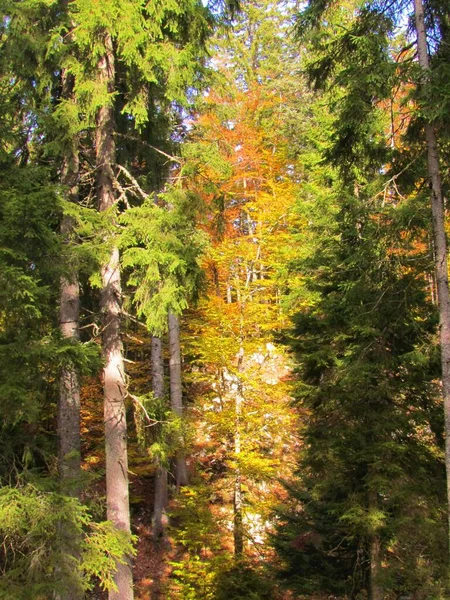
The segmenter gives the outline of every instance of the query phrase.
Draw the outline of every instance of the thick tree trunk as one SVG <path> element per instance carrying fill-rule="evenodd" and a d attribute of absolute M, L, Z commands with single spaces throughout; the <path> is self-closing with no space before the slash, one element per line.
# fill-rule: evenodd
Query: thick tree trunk
<path fill-rule="evenodd" d="M 183 415 L 182 389 L 181 368 L 180 330 L 178 316 L 169 312 L 168 320 L 169 334 L 169 347 L 170 357 L 169 361 L 170 377 L 170 393 L 171 407 L 176 416 L 182 419 Z M 188 475 L 185 456 L 183 452 L 178 452 L 176 458 L 176 486 L 177 490 L 182 486 L 188 485 Z"/>
<path fill-rule="evenodd" d="M 448 520 L 449 524 L 449 551 L 450 549 L 450 299 L 448 281 L 448 259 L 447 242 L 445 230 L 445 215 L 436 135 L 432 123 L 426 123 L 425 128 L 427 151 L 428 172 L 431 186 L 431 200 L 436 278 L 440 324 L 440 340 L 442 371 L 442 388 L 443 394 L 446 438 L 445 443 L 445 459 L 447 483 Z M 423 70 L 425 82 L 428 80 L 429 60 L 427 45 L 427 40 L 422 0 L 414 0 L 415 16 L 415 22 L 417 33 L 417 43 L 419 63 Z"/>
<path fill-rule="evenodd" d="M 118 248 L 113 247 L 107 263 L 101 268 L 102 286 L 100 302 L 102 317 L 102 350 L 104 362 L 103 377 L 106 463 L 107 518 L 120 530 L 130 532 L 127 445 L 127 430 L 125 404 L 126 390 L 121 333 L 121 284 L 119 254 Z M 114 205 L 114 178 L 115 152 L 114 131 L 115 127 L 113 106 L 105 105 L 100 108 L 97 115 L 96 130 L 96 150 L 97 190 L 99 211 L 106 211 Z M 118 564 L 114 580 L 118 589 L 109 593 L 109 600 L 133 600 L 133 588 L 131 558 L 127 556 L 125 564 Z M 109 93 L 114 91 L 115 70 L 114 58 L 111 35 L 104 33 L 105 54 L 98 63 L 98 74 L 100 83 L 106 84 Z"/>
<path fill-rule="evenodd" d="M 77 371 L 72 365 L 66 365 L 61 370 L 57 411 L 58 433 L 58 461 L 61 493 L 78 498 L 81 491 L 80 484 L 81 463 L 80 442 L 80 385 Z M 71 524 L 62 520 L 59 529 L 61 546 L 63 550 L 63 557 L 68 556 L 68 561 L 62 559 L 56 577 L 67 582 L 67 588 L 58 594 L 58 600 L 79 600 L 85 596 L 78 580 L 74 575 L 73 560 L 79 559 L 79 538 L 73 530 Z M 79 319 L 80 303 L 78 274 L 74 268 L 72 272 L 61 278 L 60 287 L 60 307 L 59 316 L 60 330 L 63 337 L 74 342 L 79 341 Z M 65 189 L 66 199 L 72 202 L 78 202 L 78 176 L 79 172 L 78 141 L 75 137 L 65 148 L 61 171 L 61 184 Z M 63 100 L 71 99 L 73 92 L 73 80 L 64 69 L 61 76 Z M 63 241 L 69 245 L 74 223 L 66 214 L 62 220 L 60 230 Z"/>
<path fill-rule="evenodd" d="M 155 479 L 155 491 L 153 521 L 153 537 L 158 538 L 164 536 L 166 527 L 168 520 L 167 514 L 168 500 L 168 471 L 159 464 Z M 153 336 L 151 350 L 152 376 L 152 388 L 155 399 L 164 399 L 164 368 L 162 346 L 162 342 L 161 338 Z"/>

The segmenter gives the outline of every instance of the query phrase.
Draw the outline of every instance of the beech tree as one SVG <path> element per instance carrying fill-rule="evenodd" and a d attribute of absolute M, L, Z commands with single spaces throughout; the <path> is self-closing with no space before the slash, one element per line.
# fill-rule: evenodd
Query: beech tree
<path fill-rule="evenodd" d="M 194 470 L 191 482 L 177 500 L 177 515 L 182 524 L 177 536 L 186 551 L 182 561 L 178 561 L 172 595 L 191 592 L 201 597 L 227 596 L 240 593 L 271 595 L 271 589 L 261 573 L 271 503 L 281 487 L 273 479 L 275 474 L 288 473 L 291 466 L 290 454 L 281 459 L 285 437 L 292 433 L 294 417 L 288 407 L 289 395 L 284 379 L 289 370 L 283 351 L 273 340 L 273 331 L 280 331 L 287 322 L 280 304 L 281 291 L 285 285 L 283 265 L 289 243 L 290 210 L 294 202 L 296 169 L 291 161 L 289 144 L 283 134 L 289 127 L 283 118 L 300 110 L 301 99 L 294 91 L 296 53 L 284 37 L 275 35 L 289 24 L 289 16 L 268 1 L 244 6 L 234 26 L 236 35 L 221 34 L 212 40 L 212 48 L 221 50 L 214 84 L 206 95 L 198 101 L 197 116 L 183 153 L 186 163 L 181 172 L 189 178 L 185 185 L 201 197 L 205 205 L 199 222 L 211 241 L 202 261 L 207 275 L 208 297 L 201 297 L 198 305 L 186 314 L 185 353 L 190 359 L 186 365 L 187 395 L 195 398 L 187 413 L 190 426 L 195 432 L 193 443 Z M 220 543 L 209 528 L 211 516 L 221 525 L 223 539 Z M 222 552 L 221 570 L 227 565 L 226 573 L 220 578 L 218 557 L 208 558 L 208 552 Z M 280 55 L 289 58 L 283 64 Z M 265 583 L 258 585 L 259 576 Z"/>

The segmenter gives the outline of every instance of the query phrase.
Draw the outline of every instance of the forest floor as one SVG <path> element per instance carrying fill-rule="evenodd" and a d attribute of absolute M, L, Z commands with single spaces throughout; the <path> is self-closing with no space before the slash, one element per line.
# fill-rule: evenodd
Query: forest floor
<path fill-rule="evenodd" d="M 165 585 L 171 570 L 169 564 L 173 551 L 169 540 L 161 540 L 155 541 L 152 534 L 151 524 L 153 505 L 154 490 L 151 478 L 138 478 L 131 482 L 131 495 L 141 499 L 145 498 L 149 502 L 140 502 L 140 505 L 134 513 L 132 526 L 134 532 L 138 537 L 137 552 L 134 562 L 135 600 L 165 600 Z"/>

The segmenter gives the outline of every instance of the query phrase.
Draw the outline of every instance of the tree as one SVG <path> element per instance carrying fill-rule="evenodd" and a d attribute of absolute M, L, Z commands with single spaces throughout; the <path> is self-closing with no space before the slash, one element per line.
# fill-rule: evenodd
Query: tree
<path fill-rule="evenodd" d="M 305 417 L 302 435 L 304 448 L 298 471 L 298 480 L 290 486 L 292 503 L 280 513 L 281 519 L 275 544 L 285 563 L 284 575 L 290 585 L 305 593 L 321 591 L 355 597 L 364 589 L 372 599 L 382 598 L 393 591 L 400 594 L 419 590 L 431 597 L 442 589 L 445 567 L 440 560 L 444 540 L 438 533 L 443 524 L 440 500 L 443 496 L 443 464 L 435 458 L 443 438 L 435 382 L 436 359 L 430 348 L 435 321 L 433 308 L 426 300 L 427 281 L 420 272 L 426 263 L 426 234 L 419 229 L 404 231 L 404 207 L 383 207 L 381 201 L 353 195 L 341 188 L 335 196 L 338 207 L 330 205 L 327 225 L 323 221 L 324 207 L 305 206 L 317 224 L 303 239 L 303 247 L 310 246 L 310 256 L 301 262 L 308 290 L 313 294 L 309 306 L 296 315 L 293 342 L 299 366 L 297 399 Z M 437 487 L 430 488 L 430 472 Z"/>
<path fill-rule="evenodd" d="M 116 241 L 117 217 L 142 184 L 150 193 L 164 181 L 167 169 L 159 171 L 156 157 L 165 151 L 143 141 L 146 131 L 157 122 L 159 139 L 168 142 L 181 105 L 188 105 L 187 91 L 201 75 L 204 41 L 213 22 L 212 13 L 199 2 L 189 0 L 180 4 L 161 3 L 147 7 L 131 2 L 119 5 L 108 3 L 94 7 L 82 2 L 4 4 L 6 17 L 2 21 L 2 87 L 7 91 L 4 116 L 13 126 L 2 149 L 2 157 L 23 167 L 49 157 L 55 173 L 60 172 L 64 192 L 75 200 L 76 183 L 80 183 L 80 198 L 85 206 L 94 206 L 93 197 L 101 213 L 102 240 L 96 249 L 103 277 L 101 299 L 103 318 L 103 344 L 108 466 L 108 512 L 117 526 L 129 532 L 125 411 L 124 400 L 127 393 L 122 360 L 119 254 Z M 62 375 L 59 427 L 60 433 L 77 430 L 77 370 L 82 361 L 80 345 L 75 343 L 77 324 L 77 276 L 73 250 L 80 242 L 79 214 L 87 212 L 63 202 L 65 213 L 62 225 L 68 261 L 55 275 L 62 276 L 61 305 L 62 335 L 69 334 L 58 349 Z M 76 434 L 60 445 L 63 487 L 70 493 L 68 483 L 78 468 L 78 438 Z M 112 589 L 110 596 L 132 597 L 130 565 L 117 557 L 119 591 Z M 40 190 L 47 190 L 44 183 L 47 173 L 41 169 Z M 94 183 L 90 172 L 93 162 L 96 166 Z M 51 232 L 55 224 L 50 214 L 48 221 Z M 60 205 L 55 201 L 55 210 L 60 217 Z M 55 298 L 53 281 L 49 297 Z M 84 163 L 78 165 L 78 151 Z M 45 379 L 52 370 L 45 368 Z M 61 133 L 67 122 L 71 127 Z"/>
<path fill-rule="evenodd" d="M 289 394 L 284 379 L 289 372 L 286 356 L 273 338 L 288 322 L 280 304 L 281 291 L 287 285 L 282 268 L 291 242 L 288 231 L 295 194 L 294 180 L 299 175 L 291 159 L 289 142 L 283 134 L 294 122 L 286 123 L 300 107 L 302 100 L 294 91 L 296 54 L 279 32 L 287 28 L 290 16 L 268 1 L 243 6 L 231 38 L 221 33 L 211 42 L 215 52 L 221 51 L 216 61 L 217 73 L 206 96 L 199 99 L 196 117 L 184 153 L 183 175 L 190 178 L 186 185 L 203 199 L 204 207 L 200 224 L 211 240 L 203 261 L 209 294 L 187 313 L 185 340 L 187 394 L 189 422 L 194 430 L 193 455 L 198 466 L 192 476 L 191 484 L 178 498 L 181 526 L 178 538 L 187 551 L 184 560 L 177 566 L 177 584 L 200 597 L 227 592 L 226 575 L 210 582 L 218 568 L 216 540 L 208 531 L 208 513 L 220 524 L 223 532 L 222 565 L 230 564 L 230 577 L 249 577 L 249 589 L 261 575 L 262 563 L 269 558 L 264 545 L 270 519 L 270 507 L 281 487 L 275 479 L 277 474 L 288 474 L 292 465 L 288 451 L 283 462 L 281 455 L 293 428 L 293 415 L 288 406 Z M 207 539 L 206 548 L 200 544 L 201 536 Z M 196 553 L 202 559 L 197 562 L 192 558 Z M 285 63 L 280 60 L 281 55 L 290 58 Z"/>
<path fill-rule="evenodd" d="M 155 480 L 155 494 L 153 516 L 153 534 L 156 539 L 164 535 L 167 518 L 168 500 L 168 471 L 163 464 L 158 464 Z M 152 336 L 151 363 L 152 361 L 152 391 L 156 400 L 163 401 L 165 396 L 163 351 L 162 340 L 160 337 Z"/>
<path fill-rule="evenodd" d="M 417 52 L 420 69 L 402 52 L 398 61 L 394 61 L 390 51 L 390 42 L 396 26 L 405 18 L 407 7 L 402 3 L 373 2 L 360 6 L 356 4 L 354 16 L 346 30 L 330 40 L 317 35 L 313 43 L 319 51 L 318 57 L 311 66 L 310 73 L 318 86 L 333 78 L 338 81 L 344 93 L 339 116 L 340 124 L 336 120 L 335 141 L 329 155 L 338 164 L 351 170 L 357 168 L 360 161 L 358 154 L 364 144 L 366 152 L 372 146 L 371 159 L 384 168 L 386 159 L 386 138 L 373 136 L 368 144 L 367 136 L 371 131 L 374 116 L 380 109 L 382 99 L 392 97 L 395 86 L 406 85 L 411 75 L 415 86 L 414 101 L 418 109 L 418 117 L 411 122 L 410 130 L 419 135 L 426 149 L 428 166 L 413 174 L 411 167 L 405 168 L 417 182 L 427 178 L 431 183 L 435 269 L 438 286 L 438 301 L 440 317 L 440 339 L 445 421 L 449 423 L 448 410 L 448 327 L 449 315 L 447 257 L 442 188 L 439 169 L 439 154 L 435 132 L 442 106 L 446 101 L 445 93 L 438 93 L 433 99 L 430 94 L 425 102 L 425 82 L 430 82 L 432 70 L 427 47 L 427 36 L 423 6 L 419 1 L 414 4 L 415 31 L 417 38 Z M 435 84 L 445 71 L 442 67 L 448 41 L 448 7 L 437 4 L 427 6 L 427 20 L 435 35 L 433 67 L 436 75 Z M 313 37 L 320 31 L 324 15 L 337 12 L 326 2 L 310 2 L 299 18 L 299 30 L 314 32 Z M 447 480 L 450 480 L 449 465 L 449 449 L 446 453 Z M 393 182 L 402 175 L 393 171 Z M 447 429 L 446 444 L 450 438 L 450 430 Z"/>
<path fill-rule="evenodd" d="M 209 26 L 209 12 L 197 3 L 189 1 L 175 7 L 163 3 L 145 7 L 131 2 L 119 6 L 107 4 L 98 6 L 95 11 L 81 3 L 72 3 L 71 8 L 75 25 L 74 46 L 77 50 L 67 61 L 67 67 L 75 78 L 75 90 L 79 103 L 86 112 L 88 126 L 95 130 L 96 190 L 99 211 L 109 216 L 112 220 L 106 238 L 110 247 L 102 260 L 102 288 L 100 304 L 102 313 L 102 344 L 104 361 L 105 425 L 108 517 L 120 529 L 130 531 L 128 489 L 125 402 L 127 391 L 123 363 L 121 333 L 121 284 L 119 252 L 114 236 L 116 212 L 129 202 L 118 177 L 119 171 L 134 182 L 132 171 L 122 164 L 118 170 L 117 158 L 122 155 L 133 164 L 133 159 L 124 152 L 116 152 L 117 134 L 138 138 L 151 121 L 159 98 L 167 97 L 169 101 L 183 103 L 184 90 L 198 72 L 198 57 Z M 110 593 L 110 597 L 132 598 L 131 564 L 118 563 L 117 583 L 118 591 Z M 118 120 L 119 107 L 121 113 L 128 116 L 127 120 Z M 182 68 L 172 69 L 174 64 Z M 154 86 L 158 93 L 152 93 Z"/>
<path fill-rule="evenodd" d="M 444 202 L 437 139 L 433 122 L 426 120 L 424 124 L 428 167 L 428 176 L 430 183 L 435 265 L 440 323 L 439 329 L 440 337 L 442 380 L 442 390 L 444 402 L 446 441 L 445 459 L 447 476 L 448 530 L 450 553 L 450 297 L 448 279 L 448 249 L 445 224 Z M 415 0 L 414 7 L 415 26 L 417 35 L 417 49 L 419 65 L 424 70 L 424 84 L 429 78 L 430 64 L 427 43 L 427 34 L 425 25 L 424 8 L 421 0 Z M 419 87 L 422 82 L 418 81 Z"/>

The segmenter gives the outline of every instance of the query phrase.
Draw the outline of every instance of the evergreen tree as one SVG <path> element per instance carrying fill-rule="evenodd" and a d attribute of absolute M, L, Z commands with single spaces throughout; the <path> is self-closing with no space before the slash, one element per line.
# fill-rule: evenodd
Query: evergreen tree
<path fill-rule="evenodd" d="M 378 201 L 362 197 L 356 198 L 342 190 L 337 197 L 340 203 L 336 216 L 329 214 L 329 225 L 313 228 L 320 244 L 302 264 L 313 299 L 310 307 L 296 315 L 293 344 L 299 364 L 298 402 L 305 417 L 303 432 L 304 455 L 298 470 L 299 481 L 293 484 L 291 509 L 283 512 L 275 544 L 284 560 L 289 584 L 306 593 L 324 591 L 356 597 L 364 588 L 372 599 L 384 598 L 389 593 L 419 592 L 428 597 L 441 597 L 444 568 L 441 556 L 445 543 L 442 535 L 443 464 L 438 458 L 442 441 L 442 426 L 435 382 L 436 358 L 430 348 L 435 323 L 434 312 L 427 299 L 426 281 L 421 274 L 427 259 L 418 246 L 420 230 L 404 232 L 402 208 L 382 207 Z"/>
<path fill-rule="evenodd" d="M 391 174 L 394 183 L 406 173 L 407 187 L 425 180 L 430 181 L 433 242 L 440 322 L 439 326 L 445 422 L 449 423 L 448 391 L 450 376 L 448 372 L 449 332 L 450 321 L 446 242 L 440 160 L 436 132 L 442 125 L 441 110 L 448 100 L 446 92 L 437 91 L 440 79 L 446 71 L 445 59 L 448 43 L 448 7 L 439 3 L 427 3 L 425 11 L 421 2 L 414 3 L 414 14 L 408 14 L 409 6 L 401 2 L 373 2 L 355 5 L 352 16 L 347 12 L 347 26 L 339 32 L 334 27 L 334 35 L 324 37 L 322 25 L 326 14 L 328 23 L 336 24 L 336 14 L 343 18 L 346 6 L 312 1 L 299 16 L 299 31 L 309 32 L 317 54 L 310 67 L 310 74 L 317 85 L 325 85 L 333 79 L 339 87 L 335 105 L 338 115 L 335 125 L 334 142 L 328 155 L 341 167 L 342 172 L 353 174 L 361 167 L 361 154 L 384 170 L 389 160 L 386 153 L 388 138 L 381 130 L 376 131 L 376 116 L 383 108 L 383 102 L 394 99 L 396 89 L 405 88 L 410 81 L 414 82 L 412 101 L 417 109 L 415 117 L 410 122 L 410 132 L 425 152 L 428 161 L 412 167 L 415 161 L 397 171 L 395 164 Z M 394 60 L 391 41 L 396 30 L 406 18 L 414 19 L 417 44 L 418 64 L 410 59 L 406 49 L 399 51 L 398 60 Z M 446 468 L 448 481 L 450 469 L 448 441 L 450 436 L 447 428 Z M 394 148 L 394 127 L 391 127 L 391 147 Z M 428 33 L 434 38 L 433 44 L 427 43 Z"/>
<path fill-rule="evenodd" d="M 445 594 L 445 564 L 442 560 L 443 539 L 439 530 L 442 525 L 443 472 L 440 458 L 443 430 L 435 382 L 437 361 L 433 348 L 436 319 L 429 294 L 428 214 L 415 189 L 408 197 L 400 195 L 396 177 L 387 171 L 394 147 L 385 140 L 392 124 L 383 101 L 395 75 L 382 18 L 362 33 L 356 16 L 337 4 L 328 14 L 330 36 L 318 36 L 309 68 L 317 83 L 333 74 L 339 84 L 320 98 L 316 113 L 325 102 L 332 108 L 331 116 L 320 115 L 307 157 L 316 170 L 304 179 L 299 200 L 299 215 L 309 222 L 300 237 L 296 267 L 303 276 L 303 285 L 293 294 L 298 306 L 293 343 L 299 366 L 298 402 L 306 421 L 303 430 L 304 448 L 296 481 L 290 486 L 291 504 L 280 512 L 281 520 L 274 543 L 284 562 L 284 574 L 289 584 L 305 593 L 332 592 L 356 598 L 362 592 L 377 600 L 391 593 L 415 593 L 438 598 Z M 325 153 L 328 164 L 319 161 Z"/>

